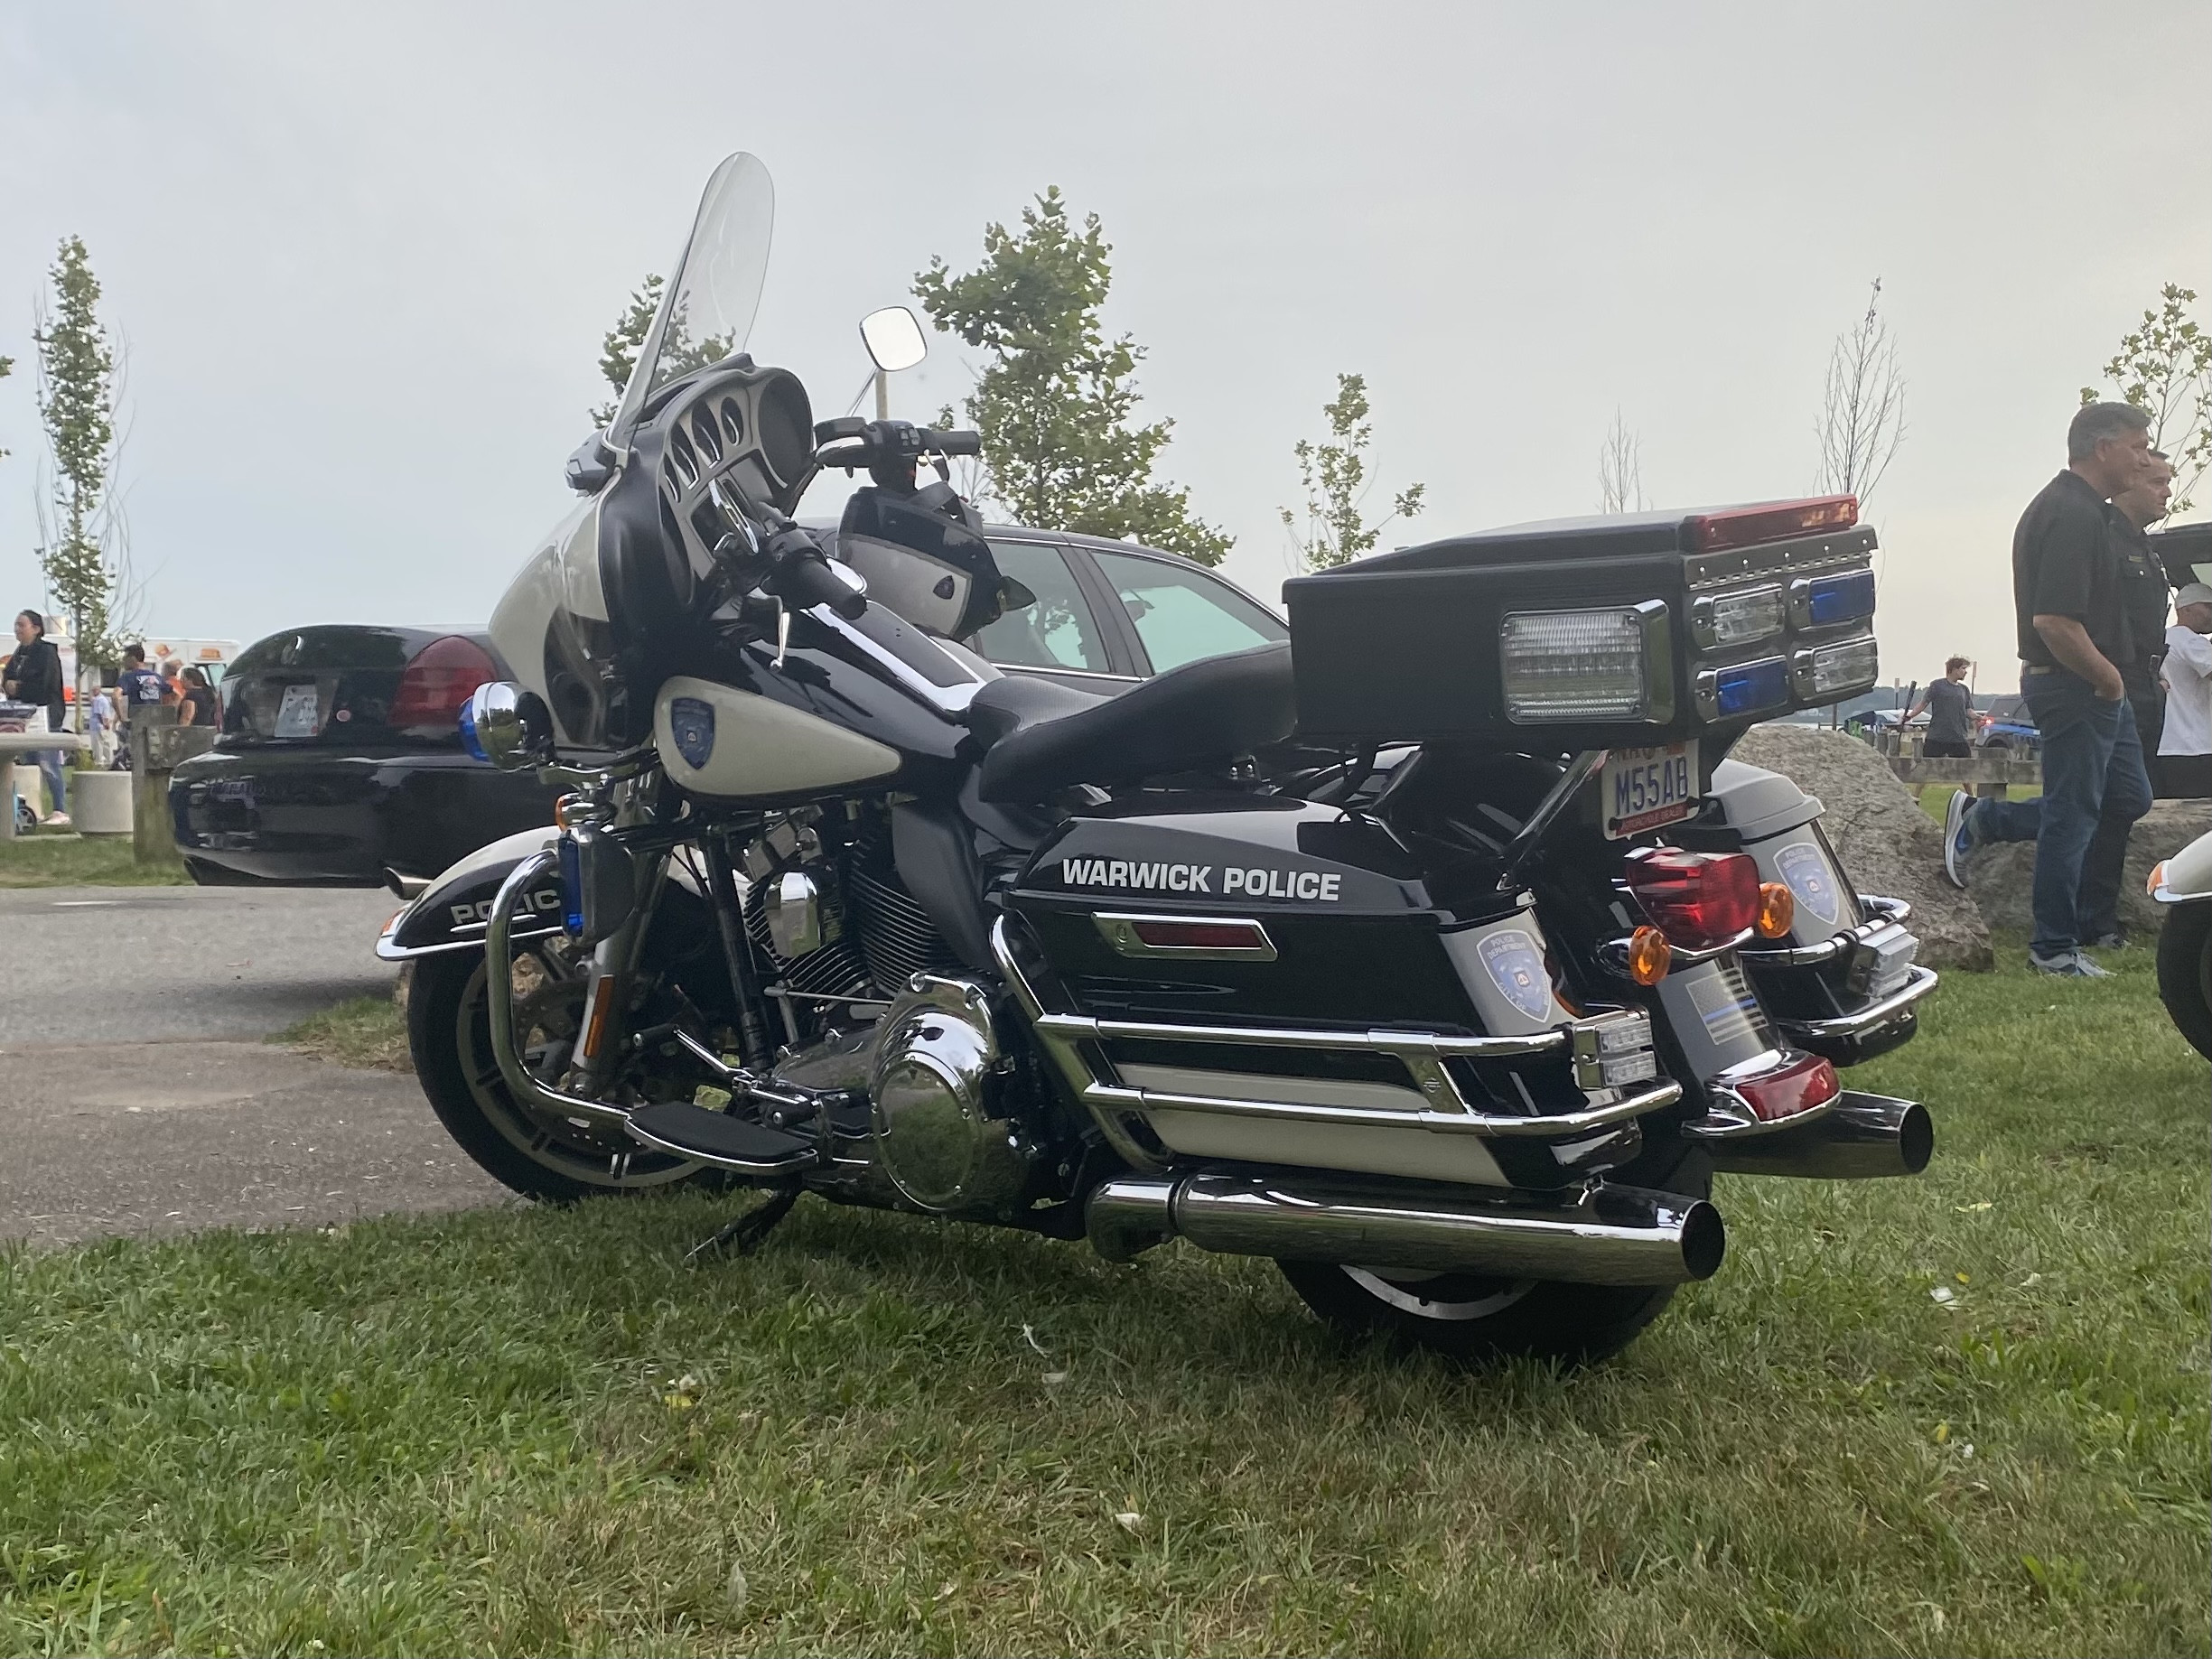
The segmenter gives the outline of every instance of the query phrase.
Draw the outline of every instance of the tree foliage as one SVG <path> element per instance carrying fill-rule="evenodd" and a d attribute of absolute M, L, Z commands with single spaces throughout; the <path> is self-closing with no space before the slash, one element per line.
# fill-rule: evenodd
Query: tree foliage
<path fill-rule="evenodd" d="M 2175 471 L 2170 513 L 2177 516 L 2191 508 L 2191 492 L 2212 466 L 2212 336 L 2188 314 L 2198 296 L 2195 291 L 2170 283 L 2162 285 L 2160 307 L 2144 311 L 2140 325 L 2123 337 L 2116 355 L 2104 367 L 2104 376 L 2125 401 L 2150 415 L 2151 447 L 2169 456 Z M 2084 387 L 2080 396 L 2085 405 L 2109 395 L 2105 388 Z"/>
<path fill-rule="evenodd" d="M 1372 438 L 1369 401 L 1363 375 L 1339 373 L 1337 396 L 1322 406 L 1330 435 L 1321 443 L 1302 439 L 1293 447 L 1306 499 L 1302 515 L 1286 507 L 1280 515 L 1303 564 L 1315 571 L 1338 566 L 1374 549 L 1382 528 L 1398 517 L 1411 518 L 1423 511 L 1425 484 L 1415 482 L 1393 498 L 1393 511 L 1370 526 L 1364 521 L 1364 499 L 1372 488 L 1365 455 Z"/>
<path fill-rule="evenodd" d="M 63 238 L 50 274 L 51 303 L 41 302 L 33 334 L 39 359 L 37 402 L 51 459 L 51 484 L 41 515 L 42 540 L 38 554 L 51 604 L 70 616 L 80 662 L 111 666 L 117 658 L 114 613 L 120 585 L 120 517 L 110 489 L 115 429 L 117 354 L 98 312 L 101 290 L 80 238 Z"/>
<path fill-rule="evenodd" d="M 1227 555 L 1233 538 L 1191 514 L 1187 489 L 1153 480 L 1153 469 L 1172 430 L 1171 420 L 1132 424 L 1139 395 L 1133 377 L 1145 352 L 1129 335 L 1106 338 L 1098 314 L 1111 287 L 1110 247 L 1094 213 L 1077 228 L 1058 187 L 1050 187 L 1023 211 L 1017 230 L 994 222 L 985 229 L 982 264 L 957 275 L 940 256 L 915 278 L 914 293 L 937 326 L 988 354 L 965 412 L 984 437 L 985 464 L 978 492 L 1019 523 L 1141 542 L 1215 566 Z"/>
<path fill-rule="evenodd" d="M 612 421 L 660 303 L 665 280 L 660 275 L 649 273 L 630 296 L 627 308 L 616 324 L 603 338 L 600 370 L 614 392 L 614 397 L 590 411 L 594 425 L 603 429 Z"/>
<path fill-rule="evenodd" d="M 1820 455 L 1815 488 L 1823 493 L 1856 495 L 1862 513 L 1905 436 L 1904 407 L 1906 384 L 1898 365 L 1895 343 L 1878 311 L 1882 282 L 1873 279 L 1866 309 L 1857 323 L 1841 332 L 1834 340 L 1826 376 L 1822 417 L 1816 428 Z"/>
<path fill-rule="evenodd" d="M 1640 438 L 1626 425 L 1624 414 L 1617 408 L 1615 419 L 1609 428 L 1601 446 L 1599 461 L 1599 505 L 1601 514 L 1611 515 L 1642 512 L 1647 508 L 1640 472 Z"/>

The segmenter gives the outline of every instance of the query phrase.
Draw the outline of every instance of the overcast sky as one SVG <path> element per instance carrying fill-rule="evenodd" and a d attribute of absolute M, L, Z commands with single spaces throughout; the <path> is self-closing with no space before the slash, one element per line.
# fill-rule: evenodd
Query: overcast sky
<path fill-rule="evenodd" d="M 2168 279 L 2212 294 L 2212 129 L 2197 75 L 2212 27 L 2204 5 L 257 5 L 15 0 L 0 9 L 0 352 L 18 359 L 0 414 L 0 593 L 7 609 L 39 601 L 32 309 L 61 237 L 83 235 L 130 358 L 123 480 L 150 630 L 244 639 L 303 620 L 481 621 L 533 541 L 565 509 L 560 463 L 588 429 L 601 339 L 642 273 L 668 264 L 714 161 L 738 147 L 761 155 L 778 182 L 777 246 L 751 350 L 803 375 L 820 416 L 843 413 L 867 373 L 853 323 L 905 291 L 933 254 L 972 264 L 984 227 L 1055 183 L 1115 245 L 1110 322 L 1145 344 L 1144 409 L 1176 420 L 1163 470 L 1239 539 L 1228 573 L 1272 600 L 1288 564 L 1277 508 L 1294 500 L 1293 441 L 1317 432 L 1338 370 L 1364 371 L 1375 403 L 1377 502 L 1414 479 L 1428 483 L 1428 513 L 1384 544 L 1594 508 L 1597 451 L 1617 406 L 1640 437 L 1647 492 L 1678 506 L 1807 492 L 1826 354 L 1878 275 L 1909 387 L 1906 443 L 1871 505 L 1882 541 L 1885 676 L 1925 679 L 1952 648 L 1980 657 L 1985 689 L 2012 679 L 2007 549 L 2020 507 L 2058 466 L 2076 394 Z M 929 363 L 897 381 L 893 412 L 923 419 L 968 382 L 960 343 L 940 339 Z"/>

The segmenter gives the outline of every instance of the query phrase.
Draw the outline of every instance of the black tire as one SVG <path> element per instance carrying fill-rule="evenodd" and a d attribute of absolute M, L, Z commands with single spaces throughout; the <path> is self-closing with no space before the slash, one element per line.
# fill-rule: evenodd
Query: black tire
<path fill-rule="evenodd" d="M 593 1195 L 664 1190 L 706 1176 L 701 1165 L 646 1149 L 608 1131 L 589 1129 L 523 1107 L 504 1084 L 490 1049 L 483 954 L 461 951 L 417 958 L 408 989 L 408 1039 L 416 1075 L 435 1114 L 471 1160 L 511 1189 L 536 1199 L 563 1204 Z M 525 1050 L 557 1033 L 562 1021 L 553 1009 L 527 1010 L 517 1020 L 522 1025 Z M 533 953 L 527 959 L 546 976 L 546 960 Z"/>
<path fill-rule="evenodd" d="M 2212 902 L 2189 902 L 2170 909 L 2163 920 L 2156 964 L 2161 994 L 2173 1021 L 2184 1037 L 2200 1054 L 2212 1060 Z"/>
<path fill-rule="evenodd" d="M 1461 1363 L 1482 1363 L 1522 1355 L 1580 1365 L 1603 1360 L 1623 1348 L 1669 1305 L 1675 1287 L 1613 1287 L 1535 1281 L 1509 1282 L 1461 1274 L 1424 1277 L 1340 1265 L 1279 1260 L 1277 1264 L 1300 1298 L 1330 1326 L 1349 1337 L 1383 1337 L 1396 1345 L 1423 1347 Z"/>

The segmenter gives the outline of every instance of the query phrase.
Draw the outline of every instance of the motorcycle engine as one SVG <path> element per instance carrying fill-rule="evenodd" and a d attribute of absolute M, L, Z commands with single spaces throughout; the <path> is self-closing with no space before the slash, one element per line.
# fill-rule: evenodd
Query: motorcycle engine
<path fill-rule="evenodd" d="M 953 953 L 895 872 L 888 825 L 866 807 L 842 822 L 809 808 L 772 822 L 744 854 L 746 928 L 783 1012 L 791 1049 L 775 1068 L 777 1078 L 809 1088 L 866 1090 L 870 1131 L 879 1169 L 903 1199 L 932 1213 L 995 1213 L 1017 1205 L 1029 1185 L 1032 1153 L 1018 1125 L 1000 1113 L 1001 1049 L 985 989 L 962 977 Z"/>
<path fill-rule="evenodd" d="M 995 1085 L 1002 1068 L 996 1036 L 985 991 L 972 982 L 929 975 L 896 1001 L 879 1025 L 870 1086 L 872 1128 L 882 1169 L 901 1195 L 922 1209 L 942 1213 L 1002 1211 L 1014 1207 L 1028 1186 L 1031 1157 L 1015 1123 L 998 1113 Z"/>

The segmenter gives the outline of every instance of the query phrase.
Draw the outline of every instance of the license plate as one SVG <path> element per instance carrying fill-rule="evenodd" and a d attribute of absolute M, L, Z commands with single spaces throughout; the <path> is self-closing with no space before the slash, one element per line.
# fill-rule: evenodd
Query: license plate
<path fill-rule="evenodd" d="M 296 684 L 285 686 L 275 722 L 275 735 L 279 738 L 314 737 L 319 732 L 318 687 L 313 684 Z"/>
<path fill-rule="evenodd" d="M 1697 741 L 1688 741 L 1655 747 L 1610 750 L 1602 769 L 1602 811 L 1605 837 L 1619 840 L 1693 817 L 1699 808 Z"/>

